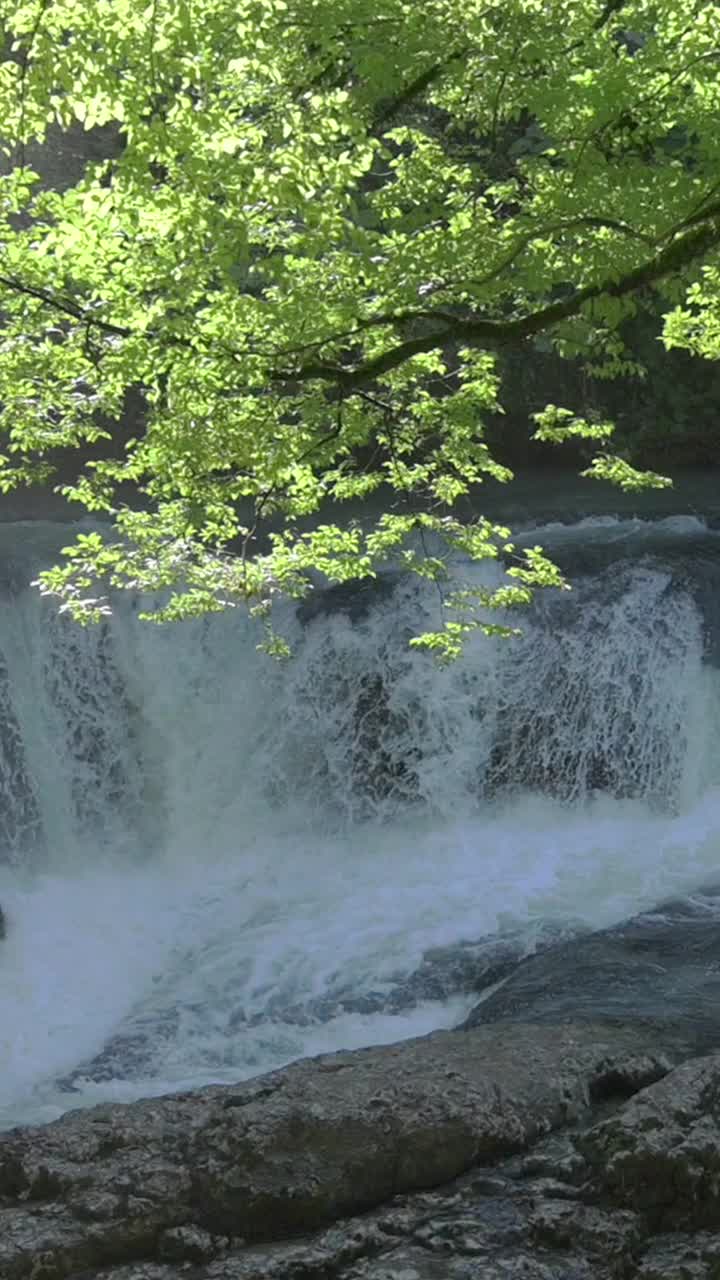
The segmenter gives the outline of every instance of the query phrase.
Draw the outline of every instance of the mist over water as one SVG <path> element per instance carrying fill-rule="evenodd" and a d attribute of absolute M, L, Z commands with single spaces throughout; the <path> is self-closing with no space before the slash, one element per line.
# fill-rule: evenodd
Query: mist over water
<path fill-rule="evenodd" d="M 240 613 L 165 629 L 139 624 L 126 601 L 104 627 L 84 631 L 59 617 L 27 585 L 42 557 L 68 537 L 50 525 L 7 526 L 0 531 L 0 558 L 5 567 L 0 616 L 0 896 L 9 927 L 0 949 L 0 1126 L 52 1118 L 69 1107 L 249 1076 L 307 1054 L 399 1039 L 457 1023 L 478 997 L 465 994 L 399 1005 L 391 996 L 432 949 L 504 934 L 520 952 L 532 949 L 542 928 L 600 927 L 717 877 L 720 866 L 720 678 L 715 661 L 720 622 L 712 613 L 720 577 L 720 537 L 687 516 L 650 523 L 598 518 L 531 532 L 568 570 L 576 589 L 541 599 L 516 642 L 471 639 L 465 659 L 445 670 L 407 646 L 408 634 L 439 625 L 439 595 L 430 585 L 403 581 L 348 611 L 346 597 L 332 598 L 304 624 L 289 609 L 284 623 L 296 656 L 281 666 L 255 652 L 259 634 Z M 458 566 L 458 572 L 492 581 L 497 568 Z"/>

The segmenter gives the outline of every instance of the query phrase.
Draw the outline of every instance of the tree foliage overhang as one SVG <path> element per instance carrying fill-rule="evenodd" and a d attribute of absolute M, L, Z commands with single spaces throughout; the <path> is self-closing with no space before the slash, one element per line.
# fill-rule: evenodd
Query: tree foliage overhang
<path fill-rule="evenodd" d="M 114 458 L 85 465 L 66 494 L 110 519 L 103 532 L 82 535 L 41 581 L 78 618 L 95 618 L 108 607 L 96 584 L 162 593 L 161 618 L 190 616 L 241 602 L 263 614 L 278 593 L 302 594 L 314 569 L 334 582 L 367 575 L 390 558 L 431 577 L 444 573 L 445 547 L 477 559 L 511 554 L 509 532 L 482 518 L 458 520 L 452 507 L 487 476 L 510 479 L 483 441 L 483 420 L 502 405 L 496 353 L 541 339 L 610 376 L 633 369 L 620 324 L 649 293 L 663 303 L 664 341 L 713 358 L 720 349 L 720 11 L 706 0 L 576 2 L 572 0 L 29 0 L 0 0 L 5 53 L 0 80 L 6 175 L 0 180 L 0 427 L 5 445 L 0 484 L 47 482 L 56 451 L 113 436 L 130 388 L 141 390 L 148 410 L 142 432 Z M 535 548 L 523 554 L 501 591 L 455 595 L 446 626 L 424 642 L 451 655 L 472 626 L 495 630 L 490 609 L 524 601 L 533 587 L 562 580 Z M 118 131 L 114 157 L 91 165 L 70 190 L 47 190 L 30 165 L 34 146 L 78 124 Z M 668 483 L 609 451 L 611 426 L 551 406 L 538 420 L 538 437 L 559 441 L 577 434 L 598 442 L 588 473 L 630 487 Z M 309 533 L 296 523 L 331 503 L 362 499 L 377 491 L 388 501 L 376 521 L 319 523 Z M 256 541 L 269 517 L 275 521 L 270 545 Z M 143 499 L 126 506 L 128 483 Z"/>

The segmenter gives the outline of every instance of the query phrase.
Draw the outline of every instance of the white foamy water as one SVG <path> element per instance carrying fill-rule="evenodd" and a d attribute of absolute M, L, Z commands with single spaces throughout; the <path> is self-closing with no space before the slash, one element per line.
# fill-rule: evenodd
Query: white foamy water
<path fill-rule="evenodd" d="M 462 994 L 389 1012 L 375 1006 L 436 947 L 519 930 L 530 949 L 540 924 L 600 927 L 718 876 L 720 677 L 704 657 L 707 630 L 692 577 L 677 565 L 697 560 L 695 538 L 711 574 L 716 545 L 697 522 L 600 522 L 532 534 L 579 547 L 637 540 L 641 557 L 595 571 L 570 600 L 542 606 L 517 644 L 475 639 L 462 663 L 444 671 L 406 645 L 406 629 L 436 624 L 437 596 L 416 584 L 401 585 L 358 620 L 339 613 L 317 616 L 306 628 L 287 620 L 297 657 L 281 667 L 255 652 L 257 636 L 239 615 L 163 630 L 139 625 L 125 606 L 104 632 L 81 632 L 49 615 L 33 592 L 6 597 L 0 617 L 0 704 L 4 725 L 0 788 L 5 865 L 0 868 L 0 896 L 9 932 L 0 949 L 0 1126 L 52 1118 L 70 1106 L 246 1077 L 307 1054 L 399 1039 L 457 1023 L 477 998 Z M 342 1011 L 346 994 L 374 997 L 375 1012 Z"/>

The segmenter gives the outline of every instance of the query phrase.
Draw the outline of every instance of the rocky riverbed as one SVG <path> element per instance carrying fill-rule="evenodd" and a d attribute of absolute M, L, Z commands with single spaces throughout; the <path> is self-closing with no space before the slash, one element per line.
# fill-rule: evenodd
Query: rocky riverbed
<path fill-rule="evenodd" d="M 220 1086 L 141 1102 L 73 1112 L 42 1128 L 19 1128 L 0 1136 L 0 1274 L 4 1280 L 455 1280 L 713 1280 L 720 1276 L 720 922 L 714 890 L 647 912 L 619 927 L 558 942 L 523 960 L 478 1006 L 462 1028 L 395 1045 L 311 1058 L 237 1086 Z"/>

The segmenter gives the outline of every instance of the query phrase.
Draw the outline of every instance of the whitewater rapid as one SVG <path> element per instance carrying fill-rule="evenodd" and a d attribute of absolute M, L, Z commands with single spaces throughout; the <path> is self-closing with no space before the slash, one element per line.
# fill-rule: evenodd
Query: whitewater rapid
<path fill-rule="evenodd" d="M 477 998 L 463 993 L 396 1011 L 340 1012 L 324 1021 L 306 1013 L 322 997 L 391 993 L 431 949 L 505 933 L 527 950 L 548 921 L 565 930 L 603 926 L 719 877 L 720 865 L 720 685 L 703 591 L 714 577 L 720 539 L 695 519 L 656 522 L 597 520 L 533 531 L 531 538 L 580 566 L 574 595 L 541 604 L 526 621 L 524 639 L 507 644 L 475 637 L 463 661 L 444 671 L 406 645 L 407 629 L 434 624 L 438 599 L 419 583 L 401 583 L 357 618 L 330 607 L 304 626 L 288 612 L 285 623 L 296 657 L 279 666 L 256 651 L 258 635 L 239 613 L 162 630 L 137 623 L 132 607 L 120 606 L 104 631 L 80 631 L 53 615 L 27 584 L 37 557 L 58 532 L 24 526 L 33 554 L 17 552 L 18 529 L 1 531 L 14 556 L 0 615 L 0 699 L 4 727 L 0 773 L 0 900 L 8 917 L 8 936 L 0 949 L 0 1127 L 53 1118 L 69 1107 L 246 1077 L 308 1054 L 400 1039 L 458 1023 Z M 101 1070 L 77 1071 L 108 1047 Z"/>

